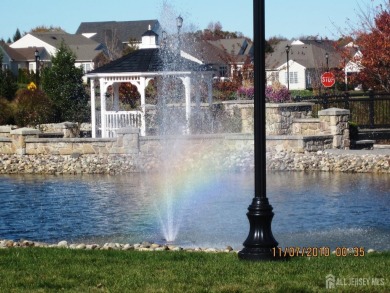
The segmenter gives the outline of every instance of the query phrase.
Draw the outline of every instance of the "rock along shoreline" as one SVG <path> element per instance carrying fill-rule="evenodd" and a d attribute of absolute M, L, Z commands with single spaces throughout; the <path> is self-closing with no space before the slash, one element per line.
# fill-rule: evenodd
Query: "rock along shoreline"
<path fill-rule="evenodd" d="M 70 155 L 4 155 L 0 156 L 0 174 L 51 174 L 55 175 L 70 174 L 122 174 L 136 172 L 158 172 L 161 162 L 156 157 L 139 157 L 132 155 L 84 155 L 80 154 Z M 331 150 L 301 153 L 270 151 L 266 153 L 266 169 L 274 171 L 312 171 L 335 172 L 366 173 L 390 173 L 390 149 L 384 150 L 363 150 L 359 151 L 341 150 Z M 228 154 L 208 156 L 208 167 L 212 166 L 217 171 L 231 171 L 250 172 L 254 170 L 253 152 L 233 152 Z M 191 157 L 188 162 L 180 160 L 180 168 L 188 169 L 197 168 Z"/>
<path fill-rule="evenodd" d="M 203 248 L 199 247 L 193 248 L 185 248 L 178 246 L 166 244 L 163 245 L 154 243 L 146 242 L 132 244 L 112 243 L 106 243 L 103 245 L 95 244 L 75 243 L 69 244 L 66 240 L 61 241 L 56 244 L 50 244 L 42 242 L 38 242 L 27 240 L 14 241 L 4 239 L 6 240 L 0 240 L 0 249 L 27 248 L 31 248 L 35 247 L 40 248 L 59 248 L 64 249 L 87 250 L 96 250 L 94 251 L 103 250 L 130 251 L 137 251 L 150 252 L 165 251 L 178 252 L 176 251 L 193 252 L 216 253 L 238 253 L 238 250 L 234 250 L 230 245 L 222 249 L 212 248 Z M 355 251 L 354 248 L 345 248 L 347 253 L 342 256 L 354 255 Z M 373 249 L 367 249 L 365 252 L 369 254 L 374 253 L 381 253 Z M 334 255 L 337 253 L 334 249 L 330 254 Z M 294 253 L 292 256 L 299 256 Z"/>

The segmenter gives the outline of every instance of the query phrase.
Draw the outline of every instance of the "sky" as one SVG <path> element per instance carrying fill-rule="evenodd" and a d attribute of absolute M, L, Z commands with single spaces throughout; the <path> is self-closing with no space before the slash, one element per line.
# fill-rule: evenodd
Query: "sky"
<path fill-rule="evenodd" d="M 189 31 L 207 28 L 210 23 L 220 22 L 223 30 L 243 33 L 246 37 L 253 38 L 253 0 L 133 0 L 114 0 L 110 1 L 94 0 L 41 0 L 37 1 L 17 0 L 1 0 L 2 15 L 0 19 L 0 37 L 7 41 L 8 37 L 12 39 L 17 29 L 23 34 L 38 26 L 48 26 L 60 27 L 69 33 L 75 33 L 81 22 L 110 21 L 125 21 L 157 19 L 164 25 L 170 23 L 174 25 L 176 16 L 180 15 L 184 18 L 183 29 Z M 302 36 L 317 35 L 324 38 L 337 39 L 340 35 L 338 28 L 344 28 L 348 19 L 352 24 L 357 23 L 359 7 L 365 7 L 372 2 L 379 3 L 384 0 L 328 0 L 324 1 L 314 0 L 265 0 L 265 14 L 266 22 L 265 33 L 267 38 L 274 36 L 280 36 L 292 39 Z"/>

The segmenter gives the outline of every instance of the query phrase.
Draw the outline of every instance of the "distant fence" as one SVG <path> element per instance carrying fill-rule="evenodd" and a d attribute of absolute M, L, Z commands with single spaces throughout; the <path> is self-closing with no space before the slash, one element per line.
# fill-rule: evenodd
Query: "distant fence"
<path fill-rule="evenodd" d="M 350 121 L 356 123 L 361 128 L 390 128 L 390 93 L 376 93 L 372 92 L 362 93 L 355 93 L 345 92 L 344 94 L 336 95 L 327 95 L 307 97 L 302 97 L 298 96 L 294 98 L 294 101 L 300 101 L 311 102 L 315 104 L 313 108 L 313 116 L 316 117 L 319 110 L 335 107 L 337 108 L 350 109 Z"/>

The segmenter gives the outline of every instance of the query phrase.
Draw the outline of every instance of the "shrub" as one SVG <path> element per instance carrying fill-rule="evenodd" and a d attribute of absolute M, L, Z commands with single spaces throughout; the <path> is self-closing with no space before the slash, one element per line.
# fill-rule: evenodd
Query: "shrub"
<path fill-rule="evenodd" d="M 6 98 L 10 101 L 13 99 L 18 88 L 17 81 L 16 83 L 16 78 L 12 73 L 10 70 L 0 70 L 0 96 Z"/>
<path fill-rule="evenodd" d="M 0 125 L 11 124 L 15 123 L 14 122 L 13 119 L 13 115 L 12 106 L 9 101 L 5 98 L 0 98 Z"/>
<path fill-rule="evenodd" d="M 35 126 L 39 124 L 50 122 L 53 114 L 51 101 L 46 95 L 43 91 L 39 90 L 33 82 L 31 82 L 26 89 L 21 89 L 17 91 L 15 101 L 14 100 L 15 107 L 15 111 L 14 115 L 16 124 L 23 127 L 28 125 Z"/>
<path fill-rule="evenodd" d="M 291 101 L 291 97 L 290 93 L 286 87 L 279 84 L 274 84 L 274 85 L 266 87 L 265 94 L 266 102 L 275 103 L 281 103 L 289 101 Z"/>
<path fill-rule="evenodd" d="M 234 100 L 237 96 L 237 91 L 239 87 L 238 83 L 234 81 L 218 81 L 213 84 L 213 96 L 218 100 L 223 100 L 221 101 L 228 100 Z"/>
<path fill-rule="evenodd" d="M 241 99 L 246 99 L 253 100 L 254 98 L 254 88 L 253 86 L 251 87 L 240 87 L 237 92 L 237 96 Z"/>

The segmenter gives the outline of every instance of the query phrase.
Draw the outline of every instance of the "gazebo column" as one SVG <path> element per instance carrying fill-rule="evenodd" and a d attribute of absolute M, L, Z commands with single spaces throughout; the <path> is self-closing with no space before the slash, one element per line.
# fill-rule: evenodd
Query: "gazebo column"
<path fill-rule="evenodd" d="M 100 78 L 99 80 L 100 88 L 101 109 L 101 128 L 102 138 L 104 138 L 108 137 L 107 132 L 106 113 L 106 95 L 105 95 L 108 86 L 104 78 Z"/>
<path fill-rule="evenodd" d="M 95 79 L 91 79 L 90 81 L 91 91 L 91 124 L 92 130 L 91 128 L 92 134 L 92 138 L 96 138 L 96 112 L 95 97 L 96 93 L 95 92 Z"/>
<path fill-rule="evenodd" d="M 113 108 L 114 111 L 118 111 L 120 110 L 119 107 L 119 91 L 120 83 L 115 82 L 113 85 L 113 91 L 114 95 Z"/>
<path fill-rule="evenodd" d="M 187 128 L 188 130 L 190 116 L 191 114 L 191 80 L 190 76 L 185 76 L 187 77 L 181 78 L 183 82 L 185 89 L 185 108 L 186 112 Z"/>
<path fill-rule="evenodd" d="M 196 90 L 195 92 L 195 96 L 196 110 L 199 111 L 200 111 L 201 101 L 201 92 L 200 90 Z M 197 76 L 196 79 L 197 88 L 200 89 L 202 80 L 200 76 Z"/>
<path fill-rule="evenodd" d="M 146 122 L 145 118 L 146 112 L 146 93 L 145 93 L 147 85 L 152 78 L 147 78 L 143 76 L 141 76 L 139 80 L 140 81 L 130 81 L 130 83 L 136 86 L 138 91 L 140 95 L 141 107 L 142 114 L 141 123 L 142 123 L 140 131 L 141 136 L 145 136 L 146 130 Z"/>
<path fill-rule="evenodd" d="M 213 101 L 212 90 L 212 77 L 210 76 L 209 75 L 207 79 L 206 79 L 208 91 L 208 100 L 209 106 L 211 106 Z"/>

